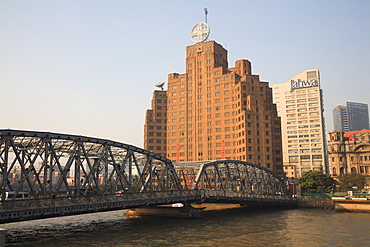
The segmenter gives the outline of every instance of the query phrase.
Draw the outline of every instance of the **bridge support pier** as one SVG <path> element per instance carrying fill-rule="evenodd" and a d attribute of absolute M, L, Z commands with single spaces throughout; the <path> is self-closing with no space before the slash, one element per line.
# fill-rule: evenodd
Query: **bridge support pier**
<path fill-rule="evenodd" d="M 5 229 L 0 228 L 0 247 L 4 247 L 5 246 L 5 242 L 7 230 Z"/>

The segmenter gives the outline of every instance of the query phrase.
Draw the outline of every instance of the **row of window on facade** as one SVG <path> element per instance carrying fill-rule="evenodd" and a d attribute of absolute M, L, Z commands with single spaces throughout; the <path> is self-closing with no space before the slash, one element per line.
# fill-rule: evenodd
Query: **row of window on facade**
<path fill-rule="evenodd" d="M 233 127 L 225 127 L 224 131 L 228 131 L 233 130 L 233 131 L 241 129 L 244 129 L 245 125 L 244 122 L 240 124 Z M 172 129 L 185 129 L 185 124 L 179 124 L 181 125 L 176 125 L 168 126 Z M 165 130 L 168 128 L 165 126 L 156 126 L 157 131 L 158 130 Z M 214 121 L 214 125 L 221 125 L 222 121 L 220 120 L 216 120 L 218 121 Z M 228 119 L 227 119 L 222 122 L 225 124 L 230 124 L 232 120 Z M 197 126 L 199 128 L 204 128 L 203 123 L 198 123 Z M 274 133 L 280 132 L 280 128 L 274 128 Z M 247 127 L 252 127 L 252 123 L 251 122 L 247 122 Z M 188 128 L 191 129 L 195 126 L 192 124 L 188 124 Z M 150 125 L 148 127 L 149 130 L 154 130 L 154 126 Z M 317 137 L 321 134 L 312 134 L 311 137 Z M 269 123 L 264 123 L 266 129 L 269 127 Z M 208 127 L 212 126 L 212 122 L 207 122 Z M 212 133 L 212 129 L 207 129 L 207 133 Z M 248 135 L 252 135 L 252 131 L 248 129 Z M 202 134 L 203 130 L 198 130 L 198 134 Z M 269 131 L 265 131 L 265 135 L 269 135 L 270 133 Z M 256 127 L 259 128 L 260 124 L 261 123 L 256 123 Z M 154 132 L 149 132 L 149 135 L 152 137 Z M 256 131 L 256 135 L 260 135 L 260 131 Z M 192 131 L 189 131 L 188 135 L 192 135 Z M 236 123 L 235 122 L 233 118 L 232 123 Z M 221 128 L 219 131 L 215 131 L 217 132 L 221 131 Z M 310 131 L 313 132 L 317 132 L 315 131 Z"/>
<path fill-rule="evenodd" d="M 286 91 L 285 94 L 293 95 L 303 93 L 310 92 L 314 92 L 319 91 L 319 88 L 311 87 L 312 88 L 304 89 L 296 89 L 292 91 Z M 274 88 L 275 90 L 280 88 L 281 87 L 276 87 Z M 279 94 L 279 92 L 276 92 L 276 94 Z"/>
<path fill-rule="evenodd" d="M 228 88 L 235 85 L 234 81 L 233 83 L 231 83 L 217 84 L 212 87 L 213 86 L 207 86 L 206 90 L 211 92 L 213 87 L 216 91 L 217 90 L 221 89 L 222 84 L 224 88 Z M 225 95 L 232 93 L 233 94 L 242 90 L 242 91 L 246 91 L 248 86 L 244 85 L 240 87 L 238 87 L 234 90 L 227 90 L 223 91 Z M 177 96 L 177 93 L 181 95 L 185 95 L 185 91 L 178 91 L 180 92 L 172 92 L 172 95 L 169 91 L 167 94 L 168 97 L 173 96 Z M 177 90 L 178 86 L 176 84 L 168 89 Z M 178 87 L 181 89 L 185 89 L 185 84 L 182 84 Z M 199 86 L 203 85 L 203 81 L 200 81 L 196 84 Z M 251 85 L 250 89 L 251 91 L 255 91 L 255 87 Z M 192 94 L 194 90 L 190 89 L 189 88 L 188 93 L 188 94 Z M 207 80 L 207 85 L 212 84 L 212 80 Z M 263 92 L 265 87 L 259 87 L 260 92 Z M 220 78 L 214 78 L 215 82 L 220 82 Z M 188 83 L 187 86 L 192 88 L 193 84 L 194 83 Z M 202 92 L 203 88 L 199 88 L 198 87 L 197 92 Z M 228 79 L 228 76 L 223 79 Z M 216 93 L 221 93 L 222 91 L 220 91 Z M 222 95 L 220 94 L 219 94 L 215 96 Z M 261 94 L 262 96 L 265 94 Z M 159 102 L 157 103 L 161 103 L 163 102 Z M 246 96 L 246 94 L 243 95 Z"/>
<path fill-rule="evenodd" d="M 310 152 L 316 153 L 314 152 L 318 153 L 323 151 L 322 150 L 321 148 L 317 148 L 313 149 L 296 149 L 288 150 L 288 153 L 312 153 Z"/>
<path fill-rule="evenodd" d="M 177 109 L 178 107 L 181 108 L 185 108 L 185 104 L 184 103 L 182 104 L 176 105 L 171 105 L 170 109 Z M 214 103 L 221 103 L 221 99 L 215 99 L 213 103 L 212 100 L 207 101 L 207 105 L 212 105 Z M 223 101 L 226 102 L 230 102 L 230 98 L 224 98 Z M 193 107 L 193 103 L 188 103 L 188 107 L 191 108 Z M 156 109 L 158 110 L 162 110 L 162 106 L 157 106 Z M 197 104 L 198 106 L 202 106 L 203 104 L 203 102 L 198 102 Z M 234 97 L 232 97 L 232 101 L 234 101 Z M 242 104 L 246 105 L 246 101 Z M 240 103 L 237 105 L 240 106 Z M 166 110 L 166 107 L 163 108 Z M 191 113 L 189 112 L 188 112 L 189 114 Z M 185 100 L 180 100 L 183 101 Z"/>
<path fill-rule="evenodd" d="M 305 108 L 301 108 L 296 110 L 297 109 L 292 109 L 286 110 L 286 113 L 290 113 L 303 112 L 312 111 L 316 111 L 320 108 L 314 107 L 316 108 L 307 108 L 309 109 Z"/>
<path fill-rule="evenodd" d="M 313 119 L 309 120 L 305 120 L 295 121 L 291 121 L 287 122 L 287 125 L 291 125 L 295 124 L 294 125 L 298 123 L 298 124 L 302 124 L 310 122 L 311 123 L 320 122 L 320 119 Z M 297 126 L 288 126 L 287 129 L 292 129 L 297 128 Z"/>
<path fill-rule="evenodd" d="M 296 95 L 285 96 L 285 99 L 290 100 L 292 100 L 302 98 L 313 97 L 320 96 L 316 93 L 312 94 L 308 94 Z M 292 101 L 293 104 L 296 101 Z M 287 100 L 286 104 L 288 102 Z"/>
<path fill-rule="evenodd" d="M 160 136 L 166 137 L 167 135 L 167 133 L 158 132 L 154 133 L 155 132 L 150 132 L 149 131 L 148 136 L 153 136 L 162 137 Z"/>
<path fill-rule="evenodd" d="M 349 151 L 351 152 L 356 151 L 354 152 L 366 151 L 370 151 L 368 147 L 365 146 L 359 147 L 352 145 L 345 146 L 341 145 L 335 145 L 330 147 L 331 152 L 345 152 L 347 148 L 347 152 Z"/>
<path fill-rule="evenodd" d="M 360 156 L 351 156 L 350 159 L 351 162 L 360 161 L 360 162 L 365 161 L 370 161 L 370 156 L 362 155 Z M 340 161 L 338 162 L 342 162 L 346 161 L 346 158 L 345 157 L 331 157 L 331 161 L 333 162 Z"/>
<path fill-rule="evenodd" d="M 215 78 L 215 82 L 221 82 L 222 78 L 224 81 L 228 81 L 229 79 L 233 79 L 236 77 L 232 74 L 231 76 L 227 76 L 223 77 Z M 169 90 L 177 90 L 178 88 L 183 89 L 181 88 L 185 88 L 185 84 L 182 84 L 178 85 L 174 85 L 169 87 Z M 212 84 L 212 80 L 211 79 L 207 79 L 206 83 L 208 84 Z M 185 80 L 185 76 L 184 76 L 179 79 L 180 82 L 184 82 Z M 187 83 L 187 87 L 192 87 L 193 85 L 193 83 L 189 82 L 191 83 Z M 224 86 L 225 88 L 230 86 L 229 83 L 225 83 L 226 86 Z M 178 81 L 171 81 L 171 84 L 174 84 L 178 82 Z M 199 80 L 198 85 L 202 85 L 203 84 L 201 80 L 200 82 Z M 188 80 L 192 80 L 192 77 L 190 76 L 189 75 Z M 209 72 L 206 76 L 211 77 L 211 75 Z M 235 82 L 231 82 L 230 85 L 235 85 Z M 214 88 L 216 89 L 220 88 L 219 86 L 218 88 Z M 176 76 L 175 80 L 177 78 Z M 201 79 L 201 78 L 202 77 L 198 78 Z"/>
<path fill-rule="evenodd" d="M 215 137 L 216 140 L 220 140 L 221 139 L 221 135 L 217 135 L 215 136 L 209 136 L 205 138 L 201 137 L 198 137 L 197 140 L 200 141 L 206 140 L 210 141 Z M 167 143 L 183 143 L 185 142 L 185 138 L 182 138 L 178 139 L 168 139 Z M 242 136 L 241 132 L 240 134 L 234 134 L 232 135 L 228 134 L 224 135 L 224 139 L 229 139 L 233 138 L 234 139 Z M 253 143 L 253 139 L 251 138 L 247 138 L 247 143 Z M 277 135 L 273 137 L 276 140 L 280 140 L 280 136 Z M 265 143 L 267 144 L 271 143 L 270 140 L 271 139 L 265 139 Z M 189 139 L 188 137 L 188 142 L 193 142 L 194 140 L 191 136 Z M 241 144 L 245 142 L 245 138 L 240 139 L 242 140 L 238 140 L 242 143 L 239 144 Z M 257 138 L 257 144 L 260 144 L 260 140 L 262 139 Z M 154 140 L 153 139 L 149 139 L 149 141 L 150 143 L 150 140 Z"/>
<path fill-rule="evenodd" d="M 206 153 L 209 155 L 215 155 L 213 154 L 219 155 L 223 153 L 228 154 L 235 153 L 233 154 L 239 153 L 241 153 L 236 150 L 231 150 L 227 149 L 225 150 L 221 150 L 209 151 Z M 185 153 L 183 152 L 177 152 L 166 155 L 169 157 L 175 157 L 179 156 L 181 157 L 185 156 Z M 270 155 L 263 156 L 259 155 L 256 155 L 257 160 L 262 160 L 262 157 L 266 158 L 266 160 L 272 160 Z M 253 159 L 253 155 L 246 155 L 246 158 L 247 156 L 249 160 L 251 160 Z M 281 158 L 275 158 L 276 163 L 281 161 Z M 188 152 L 188 156 L 193 156 L 193 152 Z M 198 155 L 201 156 L 203 155 L 203 152 L 198 152 Z"/>
<path fill-rule="evenodd" d="M 339 170 L 339 175 L 338 172 L 338 171 L 336 167 L 333 167 L 332 170 L 332 176 L 339 176 L 337 175 L 343 176 L 346 172 L 346 169 L 344 167 L 340 167 Z M 368 166 L 361 166 L 359 167 L 360 173 L 365 174 L 370 174 L 370 167 Z M 350 172 L 353 173 L 357 173 L 358 171 L 356 167 L 351 167 Z"/>
<path fill-rule="evenodd" d="M 172 122 L 173 123 L 177 122 L 177 118 L 171 118 L 173 119 L 168 119 L 168 122 Z M 205 115 L 201 115 L 197 117 L 198 120 L 202 120 Z M 191 116 L 187 118 L 188 123 L 189 122 L 193 121 L 193 116 L 192 118 Z M 185 118 L 179 118 L 180 123 L 181 122 L 185 122 Z M 208 114 L 207 117 L 207 119 L 211 119 L 212 117 L 213 116 Z M 157 123 L 161 123 L 163 119 L 157 119 Z M 239 114 L 241 114 L 240 109 L 234 113 Z M 269 118 L 269 116 L 267 115 L 265 115 L 265 120 L 268 120 Z M 259 121 L 259 115 L 255 115 L 257 121 L 258 119 Z M 251 117 L 248 113 L 247 118 L 247 119 L 251 119 Z M 236 121 L 243 121 L 243 119 L 240 120 L 240 116 Z M 273 123 L 278 124 L 279 124 L 278 120 L 276 123 L 276 121 Z M 224 113 L 228 116 L 230 116 L 228 112 L 228 114 Z M 244 114 L 242 117 L 244 118 Z"/>
<path fill-rule="evenodd" d="M 370 140 L 370 134 L 368 135 L 363 135 L 361 136 L 357 135 L 353 135 L 352 137 L 352 141 L 356 142 L 357 141 L 365 141 L 369 142 Z M 338 136 L 336 135 L 331 135 L 331 140 L 334 141 L 339 141 Z M 352 149 L 352 146 L 349 146 L 350 149 Z"/>
<path fill-rule="evenodd" d="M 168 128 L 165 126 L 157 126 L 149 125 L 148 128 L 150 130 L 154 130 L 156 126 L 157 131 L 158 130 L 165 130 Z"/>
<path fill-rule="evenodd" d="M 286 114 L 286 117 L 291 118 L 297 117 L 308 116 L 318 116 L 319 118 L 320 114 L 319 112 L 310 112 L 309 114 L 307 113 L 290 114 Z"/>
<path fill-rule="evenodd" d="M 289 143 L 288 148 L 307 148 L 311 146 L 312 147 L 320 147 L 323 145 L 320 143 L 313 143 L 309 144 L 290 144 Z"/>
<path fill-rule="evenodd" d="M 149 151 L 150 150 L 154 150 L 158 151 L 162 150 L 162 147 L 160 146 L 155 146 L 157 147 L 152 146 L 148 146 Z"/>
<path fill-rule="evenodd" d="M 288 136 L 288 139 L 293 138 L 309 138 L 310 136 L 310 135 L 306 134 L 307 135 L 296 135 Z M 300 139 L 299 142 L 309 142 L 311 140 L 311 142 L 317 142 L 322 140 L 319 138 L 314 138 L 316 139 Z M 311 133 L 311 137 L 320 137 L 320 134 L 312 134 Z M 291 141 L 290 143 L 292 143 Z"/>
<path fill-rule="evenodd" d="M 174 146 L 169 146 L 168 148 L 169 152 L 171 150 L 178 150 L 178 149 L 182 150 L 185 148 L 184 145 L 177 145 L 180 143 L 176 143 L 178 144 Z M 248 146 L 247 148 L 248 152 L 257 151 L 257 152 L 261 152 L 261 147 Z M 231 146 L 231 142 L 224 142 L 224 145 L 221 143 L 216 143 L 215 145 L 216 147 L 220 147 L 225 146 L 226 147 Z M 246 151 L 246 147 L 240 147 L 242 148 L 236 149 L 238 153 L 244 152 Z M 213 144 L 212 143 L 208 143 L 207 146 L 208 148 L 212 148 L 213 146 Z M 265 151 L 268 152 L 270 152 L 271 147 L 265 147 Z M 282 152 L 279 150 L 275 150 L 275 154 L 279 155 Z M 189 146 L 188 144 L 188 149 L 193 149 L 194 146 L 191 143 Z M 203 148 L 203 144 L 198 144 L 198 148 L 201 149 Z M 233 146 L 237 145 L 235 144 L 237 143 L 233 142 Z"/>
<path fill-rule="evenodd" d="M 178 98 L 172 98 L 168 100 L 168 103 L 175 103 L 179 101 L 179 102 L 183 102 L 185 101 L 185 97 L 182 97 Z M 241 93 L 243 94 L 239 94 L 235 97 L 231 97 L 231 101 L 236 101 L 236 99 L 245 98 L 247 98 L 248 94 L 246 93 Z M 211 93 L 207 93 L 206 97 L 208 98 L 212 98 L 214 96 L 218 97 L 222 95 L 221 92 L 215 92 L 213 96 Z M 215 103 L 221 103 L 221 99 L 225 102 L 230 102 L 230 98 L 218 98 L 220 99 L 215 99 Z M 223 95 L 225 95 L 234 94 L 234 90 L 228 91 L 230 90 L 227 90 L 223 91 Z M 187 101 L 192 101 L 194 97 L 190 96 L 187 96 Z M 203 95 L 198 94 L 197 99 L 203 99 Z M 266 103 L 270 103 L 270 98 L 266 98 Z M 181 91 L 180 94 L 181 95 L 185 96 L 185 95 L 184 91 Z M 202 102 L 198 102 L 198 106 L 202 106 Z M 207 101 L 207 104 L 212 104 L 212 101 Z M 248 101 L 243 101 L 244 103 L 242 104 L 246 105 Z M 198 89 L 198 93 L 199 92 L 203 91 L 200 89 Z M 258 100 L 256 100 L 256 105 L 258 105 Z M 261 98 L 265 95 L 261 94 Z M 248 102 L 248 106 L 250 104 L 249 100 Z M 238 106 L 240 106 L 240 102 L 239 101 Z M 176 93 L 172 93 L 176 95 L 178 94 Z M 161 108 L 156 108 L 159 109 L 163 109 Z"/>
<path fill-rule="evenodd" d="M 193 56 L 195 54 L 193 49 L 190 49 L 188 53 L 188 56 Z M 212 51 L 212 47 L 210 46 L 206 46 L 206 51 L 208 52 Z M 198 50 L 201 49 L 203 49 L 199 47 Z M 199 51 L 198 53 L 200 53 Z"/>
<path fill-rule="evenodd" d="M 310 98 L 306 99 L 308 98 L 303 99 L 291 100 L 286 101 L 286 104 L 290 104 L 294 103 L 298 102 L 296 103 L 311 101 L 316 101 L 320 100 L 316 97 L 314 98 Z"/>
<path fill-rule="evenodd" d="M 245 131 L 242 131 L 235 134 L 228 134 L 224 135 L 225 140 L 226 139 L 235 138 L 245 136 Z M 172 131 L 171 136 L 184 136 L 186 132 L 179 132 L 173 132 Z M 214 131 L 217 132 L 222 132 L 222 128 L 215 128 Z M 189 136 L 193 136 L 193 131 L 191 130 L 187 132 Z M 265 131 L 265 136 L 269 136 L 270 135 L 270 131 Z M 206 133 L 211 134 L 213 129 L 208 129 Z M 226 132 L 230 131 L 230 127 L 225 127 L 225 132 Z M 247 133 L 248 136 L 252 135 L 252 131 L 248 130 Z M 276 135 L 273 137 L 277 140 L 280 139 L 280 136 Z M 203 134 L 203 130 L 198 130 L 198 134 Z M 150 132 L 148 136 L 154 136 L 154 132 Z M 221 135 L 216 135 L 216 139 L 221 139 Z M 321 141 L 321 139 L 311 139 L 311 141 Z M 260 131 L 256 131 L 256 135 L 258 136 L 260 135 Z M 202 141 L 203 137 L 198 137 L 198 141 Z M 248 138 L 248 142 L 250 143 L 252 142 L 252 138 Z M 159 131 L 157 134 L 156 132 L 156 136 L 162 136 Z M 208 136 L 208 140 L 212 140 L 212 136 Z M 266 139 L 266 143 L 270 143 L 269 142 L 270 139 Z M 189 137 L 189 141 L 193 141 L 193 139 Z M 304 142 L 306 140 L 300 140 L 300 142 Z M 258 144 L 260 139 L 258 139 L 257 138 Z M 176 140 L 178 139 L 172 139 L 174 140 L 172 141 Z M 183 139 L 180 139 L 180 143 L 181 141 Z"/>
<path fill-rule="evenodd" d="M 314 88 L 316 87 L 310 87 L 312 88 L 304 89 L 296 89 L 292 91 L 288 91 L 284 93 L 290 95 L 300 94 L 308 92 L 312 92 L 319 91 L 319 88 L 318 87 Z"/>
<path fill-rule="evenodd" d="M 308 104 L 306 103 L 294 105 L 286 105 L 285 109 L 286 108 L 297 108 L 308 107 L 312 107 L 317 106 L 320 104 L 317 102 L 313 103 L 308 103 Z M 309 109 L 313 109 L 314 108 L 311 108 Z M 315 109 L 319 109 L 317 108 L 316 108 Z"/>
<path fill-rule="evenodd" d="M 216 69 L 214 67 L 210 66 L 205 66 L 206 71 L 212 70 Z M 216 76 L 222 74 L 220 70 L 218 70 L 214 72 L 214 76 L 215 74 Z M 200 73 L 204 70 L 203 69 L 202 67 L 197 67 L 197 72 Z M 192 74 L 193 72 L 193 70 L 192 69 L 188 69 L 187 72 L 187 74 Z M 224 77 L 224 81 L 229 80 L 229 77 Z M 212 75 L 211 73 L 207 73 L 208 77 L 211 77 Z M 192 65 L 192 63 L 188 63 L 188 67 L 192 67 L 193 66 L 189 66 L 190 65 Z M 211 60 L 206 60 L 209 61 Z"/>
<path fill-rule="evenodd" d="M 240 107 L 242 105 L 240 104 L 244 105 L 243 110 L 246 110 L 245 106 L 246 107 L 248 104 L 248 110 L 250 107 L 250 102 L 244 100 L 243 103 L 240 102 L 240 101 L 234 104 L 230 105 L 223 105 L 223 109 L 227 109 Z M 172 105 L 171 107 L 173 110 L 177 108 L 179 106 L 179 108 L 185 108 L 185 104 L 179 104 L 181 105 Z M 220 105 L 215 107 L 215 110 L 218 111 L 222 109 L 222 108 Z M 215 99 L 215 102 L 213 103 L 221 103 L 221 99 Z M 207 100 L 207 105 L 211 105 L 213 104 L 211 100 Z M 240 113 L 240 109 L 237 111 L 233 112 L 233 116 L 236 114 Z M 191 108 L 193 107 L 193 103 L 188 103 L 188 107 Z M 224 102 L 229 102 L 229 99 L 231 98 L 226 98 L 225 97 Z M 162 106 L 157 106 L 157 110 L 162 110 Z M 198 102 L 198 106 L 202 106 L 203 104 L 203 102 Z M 202 108 L 200 109 L 198 109 L 198 113 L 200 113 L 204 110 Z M 207 108 L 207 111 L 209 112 L 213 109 L 211 108 Z M 189 109 L 188 114 L 192 114 L 193 113 L 191 109 L 190 111 Z M 257 105 L 255 109 L 257 113 L 258 111 L 258 107 Z M 270 106 L 267 106 L 270 108 L 265 108 L 267 109 L 271 109 Z M 164 107 L 165 111 L 167 107 Z M 256 100 L 257 102 L 259 101 L 257 100 Z M 258 105 L 258 103 L 255 104 Z M 185 98 L 180 98 L 183 99 Z M 183 101 L 185 100 L 180 100 Z"/>
<path fill-rule="evenodd" d="M 296 133 L 302 134 L 312 132 L 310 133 L 316 132 L 320 132 L 320 130 L 316 131 L 302 130 L 296 131 L 298 130 L 293 130 L 295 131 L 289 131 L 285 132 L 289 135 L 290 134 L 298 134 Z M 311 137 L 321 137 L 321 134 L 311 134 Z M 307 135 L 306 137 L 308 137 Z"/>
<path fill-rule="evenodd" d="M 323 156 L 321 155 L 292 155 L 294 156 L 289 156 L 289 162 L 298 163 L 300 159 L 301 160 L 311 160 L 309 159 L 316 160 L 322 160 L 323 158 Z"/>
<path fill-rule="evenodd" d="M 215 128 L 216 129 L 207 128 L 209 129 L 203 131 L 203 129 L 198 129 L 198 134 L 208 133 L 217 132 L 221 132 L 223 131 L 228 132 L 232 130 L 233 131 L 241 129 L 244 129 L 244 123 L 233 127 Z M 178 125 L 174 125 L 170 126 L 170 129 L 177 130 L 175 129 L 179 129 L 181 130 L 185 129 L 185 124 L 182 124 Z M 178 132 L 172 132 L 172 136 L 176 136 L 179 133 L 180 135 L 184 135 L 184 132 Z M 256 130 L 258 131 L 253 131 L 253 135 L 255 133 L 258 137 L 262 131 Z M 214 125 L 221 125 L 221 121 L 216 121 L 215 120 Z M 270 131 L 264 131 L 264 135 L 268 136 L 270 135 Z M 247 130 L 247 135 L 252 135 L 252 130 Z M 198 123 L 198 128 L 202 128 L 203 127 L 203 123 Z M 317 134 L 312 134 L 311 137 L 318 137 L 321 135 Z M 188 135 L 192 135 L 194 131 L 190 130 L 189 129 L 188 134 Z M 191 129 L 193 128 L 193 124 L 188 124 L 188 128 Z M 229 125 L 230 121 L 231 120 L 225 120 L 224 123 Z M 212 122 L 208 122 L 207 125 L 208 127 L 212 126 Z M 275 133 L 280 131 L 278 128 L 274 128 Z M 153 132 L 149 132 L 149 136 L 154 136 Z M 247 127 L 251 127 L 252 124 L 248 122 Z M 158 131 L 162 128 L 157 128 Z M 265 126 L 268 126 L 267 122 Z M 244 131 L 243 130 L 243 134 L 240 135 L 244 135 Z"/>
<path fill-rule="evenodd" d="M 196 66 L 201 66 L 202 65 L 202 61 L 198 61 L 196 64 L 198 65 Z M 206 62 L 206 64 L 210 64 L 212 60 L 211 59 L 207 59 Z M 188 66 L 189 68 L 193 66 L 193 63 L 188 63 Z"/>

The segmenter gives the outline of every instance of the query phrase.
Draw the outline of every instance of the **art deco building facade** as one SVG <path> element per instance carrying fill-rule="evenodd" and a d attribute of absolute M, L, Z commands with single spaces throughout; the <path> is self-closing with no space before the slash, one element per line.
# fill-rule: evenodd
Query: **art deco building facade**
<path fill-rule="evenodd" d="M 329 133 L 329 148 L 330 162 L 331 174 L 334 176 L 339 176 L 343 175 L 347 173 L 360 173 L 366 175 L 370 175 L 370 130 L 364 129 L 359 131 L 350 131 L 345 133 L 340 131 L 336 131 Z"/>
<path fill-rule="evenodd" d="M 345 132 L 366 129 L 370 129 L 369 122 L 369 116 L 368 105 L 363 103 L 352 102 L 348 102 L 344 105 L 336 106 L 333 110 L 333 115 L 334 131 L 341 131 Z"/>
<path fill-rule="evenodd" d="M 144 149 L 152 151 L 166 158 L 167 123 L 167 95 L 165 91 L 154 90 L 152 97 L 151 108 L 146 111 L 144 130 Z"/>
<path fill-rule="evenodd" d="M 237 60 L 234 68 L 228 68 L 227 50 L 214 41 L 196 43 L 186 48 L 186 73 L 182 74 L 174 73 L 168 75 L 167 91 L 154 91 L 151 110 L 147 110 L 145 126 L 144 148 L 165 156 L 175 162 L 217 160 L 224 159 L 241 160 L 262 165 L 282 175 L 282 159 L 280 119 L 277 115 L 276 107 L 272 101 L 272 90 L 267 82 L 261 82 L 258 75 L 252 75 L 251 64 L 248 60 Z"/>
<path fill-rule="evenodd" d="M 273 84 L 274 96 L 274 101 L 277 105 L 278 113 L 281 118 L 282 134 L 283 160 L 285 174 L 289 181 L 296 183 L 298 178 L 305 172 L 312 170 L 322 170 L 328 174 L 329 170 L 326 152 L 325 124 L 324 124 L 322 91 L 320 88 L 320 78 L 318 69 L 312 69 L 303 71 L 285 83 Z"/>

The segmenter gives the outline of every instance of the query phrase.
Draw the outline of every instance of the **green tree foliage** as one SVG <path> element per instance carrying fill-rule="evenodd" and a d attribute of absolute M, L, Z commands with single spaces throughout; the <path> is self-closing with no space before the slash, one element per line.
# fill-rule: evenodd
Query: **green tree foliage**
<path fill-rule="evenodd" d="M 314 190 L 329 190 L 333 189 L 336 185 L 336 181 L 329 175 L 323 174 L 323 172 L 321 171 L 312 171 L 312 170 L 302 174 L 302 175 L 299 179 L 299 183 L 302 188 Z"/>
<path fill-rule="evenodd" d="M 339 182 L 339 185 L 341 189 L 349 190 L 353 190 L 353 187 L 357 187 L 357 188 L 359 191 L 363 189 L 366 186 L 367 182 L 367 178 L 365 175 L 356 173 L 348 173 L 338 178 Z"/>

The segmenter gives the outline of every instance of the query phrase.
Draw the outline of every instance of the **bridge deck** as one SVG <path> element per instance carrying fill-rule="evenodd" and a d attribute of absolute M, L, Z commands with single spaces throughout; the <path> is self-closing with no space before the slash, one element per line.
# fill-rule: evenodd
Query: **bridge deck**
<path fill-rule="evenodd" d="M 34 199 L 7 201 L 3 202 L 0 209 L 0 223 L 24 220 L 28 220 L 41 218 L 63 216 L 76 214 L 135 208 L 149 206 L 178 203 L 178 202 L 185 203 L 201 202 L 204 203 L 230 203 L 248 205 L 255 205 L 275 207 L 280 206 L 296 207 L 297 201 L 293 198 L 282 196 L 252 195 L 246 195 L 242 193 L 235 193 L 215 191 L 191 190 L 186 191 L 154 192 L 148 193 L 132 194 L 108 195 L 103 197 L 97 196 L 91 196 L 68 198 L 69 197 L 52 198 Z"/>

